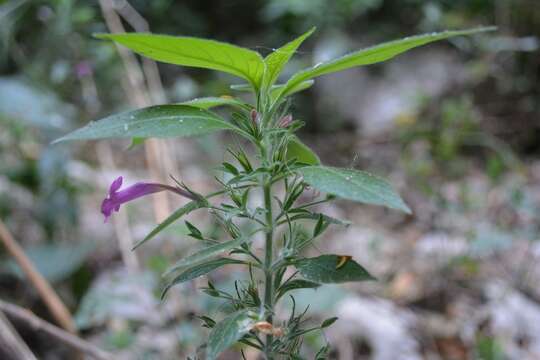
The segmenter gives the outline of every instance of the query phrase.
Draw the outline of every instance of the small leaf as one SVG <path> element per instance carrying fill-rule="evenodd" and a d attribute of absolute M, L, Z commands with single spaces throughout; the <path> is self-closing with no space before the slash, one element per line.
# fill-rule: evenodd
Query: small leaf
<path fill-rule="evenodd" d="M 180 103 L 180 105 L 186 105 L 190 106 L 204 109 L 208 109 L 220 106 L 230 105 L 238 108 L 248 110 L 253 109 L 250 105 L 232 97 L 227 97 L 207 97 L 199 98 L 187 101 Z"/>
<path fill-rule="evenodd" d="M 330 326 L 336 321 L 338 320 L 338 317 L 334 317 L 326 319 L 325 319 L 320 326 L 322 330 L 322 328 L 326 328 Z"/>
<path fill-rule="evenodd" d="M 209 246 L 176 262 L 171 268 L 166 271 L 165 276 L 175 271 L 204 261 L 208 259 L 219 255 L 240 245 L 245 242 L 246 242 L 246 238 L 239 238 L 217 244 Z"/>
<path fill-rule="evenodd" d="M 189 233 L 188 235 L 194 238 L 199 240 L 203 240 L 204 238 L 200 230 L 195 226 L 188 221 L 184 221 L 185 224 L 189 231 Z"/>
<path fill-rule="evenodd" d="M 277 79 L 279 75 L 282 71 L 284 67 L 300 45 L 307 38 L 315 31 L 315 26 L 308 31 L 299 37 L 294 40 L 275 50 L 264 59 L 266 66 L 266 71 L 264 76 L 264 80 L 265 86 L 271 86 Z"/>
<path fill-rule="evenodd" d="M 287 152 L 286 157 L 288 161 L 294 158 L 299 162 L 303 164 L 312 165 L 319 165 L 320 161 L 319 157 L 306 145 L 299 140 L 295 135 L 287 144 Z"/>
<path fill-rule="evenodd" d="M 337 255 L 324 255 L 314 258 L 306 258 L 298 260 L 293 264 L 299 271 L 302 276 L 312 281 L 319 283 L 339 283 L 355 281 L 359 281 L 374 280 L 374 279 L 363 267 L 353 260 L 349 260 L 342 266 L 337 269 L 337 266 L 341 257 Z"/>
<path fill-rule="evenodd" d="M 243 309 L 231 314 L 215 325 L 209 335 L 209 339 L 207 345 L 207 360 L 215 360 L 219 354 L 228 348 L 233 345 L 251 330 L 256 322 L 254 318 L 255 315 L 251 310 Z"/>
<path fill-rule="evenodd" d="M 280 286 L 278 290 L 277 300 L 278 299 L 280 298 L 288 292 L 293 290 L 300 289 L 307 289 L 305 288 L 313 289 L 317 288 L 321 286 L 321 284 L 307 280 L 301 279 L 295 279 L 287 282 Z"/>
<path fill-rule="evenodd" d="M 65 141 L 116 138 L 141 138 L 156 137 L 161 138 L 194 136 L 206 134 L 221 130 L 232 130 L 245 135 L 243 131 L 224 120 L 216 114 L 206 110 L 184 105 L 158 105 L 113 115 L 87 125 L 53 142 L 54 143 Z"/>
<path fill-rule="evenodd" d="M 309 88 L 315 83 L 314 80 L 307 80 L 296 84 L 290 88 L 287 89 L 287 91 L 286 95 L 291 95 L 295 93 L 300 92 Z M 281 84 L 283 85 L 277 85 L 272 87 L 271 92 L 271 97 L 273 101 L 274 101 L 280 97 L 287 86 L 286 84 Z"/>
<path fill-rule="evenodd" d="M 178 209 L 162 222 L 155 228 L 143 239 L 137 243 L 133 247 L 133 251 L 147 241 L 151 239 L 167 227 L 183 216 L 197 209 L 203 208 L 208 206 L 208 203 L 205 199 L 200 201 L 194 201 L 190 202 L 182 207 Z"/>
<path fill-rule="evenodd" d="M 185 66 L 223 71 L 245 79 L 257 86 L 261 83 L 265 65 L 261 55 L 257 52 L 230 44 L 212 40 L 187 37 L 150 34 L 146 33 L 122 33 L 118 34 L 97 34 L 96 37 L 102 39 L 109 39 L 125 46 L 133 51 L 151 59 L 167 63 Z"/>
<path fill-rule="evenodd" d="M 410 213 L 411 211 L 401 198 L 387 181 L 379 177 L 364 171 L 357 170 L 319 166 L 308 166 L 297 170 L 304 176 L 304 181 L 318 190 L 325 192 L 347 199 L 369 204 L 380 205 Z"/>
<path fill-rule="evenodd" d="M 195 279 L 196 278 L 204 275 L 225 265 L 232 264 L 240 264 L 244 263 L 243 261 L 227 258 L 218 258 L 194 266 L 184 271 L 167 284 L 162 293 L 161 298 L 163 299 L 167 292 L 172 286 Z"/>
<path fill-rule="evenodd" d="M 318 64 L 312 67 L 299 72 L 291 78 L 277 96 L 279 98 L 291 94 L 296 87 L 301 83 L 319 76 L 348 69 L 353 67 L 367 65 L 385 61 L 411 49 L 436 41 L 456 36 L 464 35 L 468 35 L 480 32 L 495 30 L 494 26 L 460 31 L 449 31 L 413 36 L 398 40 L 388 42 L 354 52 L 339 58 Z"/>

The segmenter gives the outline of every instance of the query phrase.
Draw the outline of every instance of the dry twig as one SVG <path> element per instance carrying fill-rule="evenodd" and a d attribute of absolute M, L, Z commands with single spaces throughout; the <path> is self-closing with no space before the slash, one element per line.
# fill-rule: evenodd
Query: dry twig
<path fill-rule="evenodd" d="M 27 345 L 21 338 L 12 325 L 2 312 L 0 312 L 0 355 L 7 357 L 7 359 L 20 360 L 18 359 L 31 360 L 38 360 L 31 351 Z"/>
<path fill-rule="evenodd" d="M 96 359 L 103 360 L 111 360 L 114 358 L 112 354 L 101 349 L 90 343 L 51 324 L 35 315 L 30 311 L 16 305 L 5 302 L 0 299 L 0 310 L 2 311 L 11 318 L 25 323 L 36 331 L 41 331 L 56 339 L 75 350 L 89 355 Z M 26 360 L 31 358 L 21 358 Z"/>
<path fill-rule="evenodd" d="M 13 237 L 2 221 L 0 219 L 0 238 L 3 243 L 10 254 L 15 260 L 29 280 L 36 289 L 51 313 L 58 323 L 65 329 L 73 334 L 77 333 L 71 314 L 65 305 L 48 282 L 37 270 L 32 262 L 26 255 L 24 251 Z"/>

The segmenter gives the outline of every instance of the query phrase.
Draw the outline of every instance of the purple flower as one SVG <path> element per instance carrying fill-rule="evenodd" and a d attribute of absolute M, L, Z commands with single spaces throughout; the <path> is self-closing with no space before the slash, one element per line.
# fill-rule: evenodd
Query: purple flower
<path fill-rule="evenodd" d="M 122 185 L 123 178 L 121 175 L 111 183 L 107 197 L 103 201 L 101 207 L 101 211 L 105 218 L 105 223 L 114 211 L 118 212 L 122 204 L 146 195 L 167 190 L 174 192 L 182 196 L 195 200 L 198 199 L 196 195 L 187 190 L 163 184 L 155 183 L 138 182 L 122 190 L 119 190 Z"/>

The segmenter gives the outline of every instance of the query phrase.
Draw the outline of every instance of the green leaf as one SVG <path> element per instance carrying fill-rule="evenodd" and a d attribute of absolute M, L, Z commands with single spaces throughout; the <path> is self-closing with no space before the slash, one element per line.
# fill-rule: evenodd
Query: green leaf
<path fill-rule="evenodd" d="M 292 160 L 290 159 L 296 158 L 298 162 L 309 165 L 319 165 L 320 161 L 319 157 L 306 145 L 299 140 L 295 135 L 287 144 L 287 152 L 286 154 L 287 160 Z"/>
<path fill-rule="evenodd" d="M 360 265 L 352 259 L 348 260 L 339 266 L 342 257 L 337 255 L 324 255 L 317 257 L 300 259 L 293 264 L 303 277 L 318 283 L 339 283 L 355 281 L 359 281 L 374 280 L 374 278 Z"/>
<path fill-rule="evenodd" d="M 303 81 L 299 83 L 287 90 L 287 94 L 285 95 L 291 95 L 309 88 L 314 84 L 314 80 L 306 80 L 308 81 Z M 279 98 L 286 87 L 288 85 L 284 84 L 282 85 L 278 85 L 272 88 L 270 95 L 273 101 L 274 101 Z"/>
<path fill-rule="evenodd" d="M 333 317 L 324 320 L 321 325 L 321 328 L 326 328 L 330 326 L 336 321 L 338 320 L 338 317 Z"/>
<path fill-rule="evenodd" d="M 163 299 L 167 292 L 172 286 L 185 282 L 189 281 L 209 273 L 225 265 L 232 264 L 240 264 L 244 263 L 243 261 L 227 258 L 218 258 L 194 266 L 184 271 L 169 282 L 162 292 L 161 298 Z"/>
<path fill-rule="evenodd" d="M 475 33 L 494 30 L 497 28 L 491 27 L 480 28 L 458 31 L 448 31 L 414 36 L 388 42 L 354 52 L 339 58 L 318 64 L 310 68 L 301 71 L 296 74 L 287 82 L 285 87 L 279 93 L 278 98 L 291 94 L 293 89 L 301 83 L 305 81 L 319 76 L 344 70 L 354 67 L 383 62 L 411 49 L 436 41 L 456 36 L 473 34 Z"/>
<path fill-rule="evenodd" d="M 208 203 L 205 199 L 200 201 L 194 201 L 190 202 L 183 206 L 178 209 L 162 222 L 155 228 L 143 239 L 137 243 L 133 247 L 133 251 L 147 241 L 151 239 L 167 227 L 172 224 L 183 216 L 197 209 L 207 207 Z"/>
<path fill-rule="evenodd" d="M 165 276 L 177 270 L 202 262 L 208 259 L 219 255 L 240 245 L 245 242 L 246 242 L 245 238 L 239 238 L 206 247 L 201 250 L 182 259 L 177 262 L 170 268 L 166 271 Z"/>
<path fill-rule="evenodd" d="M 180 104 L 185 105 L 191 106 L 204 109 L 209 109 L 215 107 L 229 105 L 242 109 L 251 110 L 252 108 L 250 105 L 238 99 L 231 97 L 202 97 L 204 98 L 199 98 L 180 103 Z"/>
<path fill-rule="evenodd" d="M 256 322 L 255 317 L 255 313 L 247 309 L 243 309 L 231 314 L 213 327 L 209 335 L 209 339 L 207 345 L 207 360 L 215 360 L 219 354 L 228 348 L 233 345 L 251 330 Z"/>
<path fill-rule="evenodd" d="M 308 31 L 299 37 L 292 41 L 286 44 L 280 48 L 275 50 L 264 59 L 266 66 L 266 71 L 264 77 L 264 84 L 266 87 L 270 86 L 275 82 L 285 66 L 301 44 L 307 38 L 315 31 L 315 26 Z"/>
<path fill-rule="evenodd" d="M 289 281 L 280 286 L 277 293 L 277 299 L 281 298 L 284 295 L 288 292 L 292 290 L 301 289 L 307 289 L 305 288 L 313 289 L 317 288 L 321 286 L 321 284 L 307 280 L 303 279 L 296 279 Z"/>
<path fill-rule="evenodd" d="M 410 213 L 411 211 L 401 198 L 387 181 L 379 177 L 366 172 L 352 169 L 348 169 L 319 166 L 307 166 L 297 170 L 303 175 L 304 181 L 318 190 L 347 199 L 369 204 L 380 205 Z"/>
<path fill-rule="evenodd" d="M 135 52 L 151 59 L 167 63 L 191 67 L 211 69 L 229 73 L 247 80 L 254 85 L 258 87 L 261 83 L 265 65 L 261 55 L 257 52 L 230 44 L 212 40 L 189 37 L 181 37 L 143 33 L 122 33 L 118 34 L 97 34 L 96 37 L 102 39 L 109 39 L 125 46 Z"/>
<path fill-rule="evenodd" d="M 141 138 L 156 137 L 160 138 L 173 137 L 182 137 L 202 135 L 221 130 L 232 130 L 245 135 L 242 130 L 227 122 L 217 115 L 209 111 L 186 105 L 159 105 L 113 115 L 87 125 L 53 142 L 56 143 L 64 141 L 115 138 Z"/>

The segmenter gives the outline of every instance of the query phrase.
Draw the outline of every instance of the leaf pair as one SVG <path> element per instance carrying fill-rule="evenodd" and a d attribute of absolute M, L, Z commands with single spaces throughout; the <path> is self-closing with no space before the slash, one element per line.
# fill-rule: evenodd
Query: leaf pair
<path fill-rule="evenodd" d="M 294 40 L 277 49 L 263 59 L 258 52 L 226 43 L 212 40 L 189 37 L 179 37 L 141 33 L 97 34 L 97 38 L 113 40 L 146 57 L 162 62 L 185 66 L 210 69 L 225 72 L 242 78 L 248 81 L 255 89 L 268 88 L 274 84 L 283 69 L 302 42 L 314 32 L 314 27 Z M 456 36 L 471 34 L 484 31 L 494 30 L 493 26 L 460 31 L 447 31 L 410 37 L 385 43 L 372 47 L 354 52 L 339 58 L 319 64 L 295 74 L 278 93 L 278 98 L 288 95 L 296 88 L 307 81 L 319 76 L 348 69 L 353 67 L 367 65 L 385 61 L 411 49 L 432 42 Z"/>

